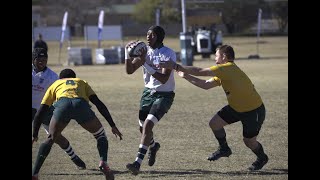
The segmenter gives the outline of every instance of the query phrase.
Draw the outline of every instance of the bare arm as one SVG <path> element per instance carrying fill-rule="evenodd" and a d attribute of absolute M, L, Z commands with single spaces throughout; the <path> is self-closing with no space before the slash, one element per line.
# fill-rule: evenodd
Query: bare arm
<path fill-rule="evenodd" d="M 180 65 L 172 61 L 161 61 L 160 63 L 160 67 L 171 69 L 176 69 L 174 70 L 185 72 L 185 73 L 197 76 L 215 76 L 215 75 L 212 70 L 209 69 L 211 68 L 203 68 L 191 66 L 186 66 Z"/>
<path fill-rule="evenodd" d="M 219 85 L 217 83 L 216 81 L 206 80 L 200 79 L 191 75 L 185 73 L 181 71 L 180 72 L 179 70 L 178 75 L 181 77 L 185 79 L 191 83 L 192 84 L 203 89 L 207 90 L 215 87 Z"/>
<path fill-rule="evenodd" d="M 103 102 L 99 99 L 97 95 L 91 95 L 89 98 L 90 101 L 96 106 L 98 110 L 107 121 L 111 127 L 112 129 L 112 133 L 117 137 L 118 135 L 121 141 L 122 139 L 122 134 L 118 129 L 115 124 L 110 113 L 108 109 Z"/>
<path fill-rule="evenodd" d="M 98 97 L 97 95 L 91 95 L 89 98 L 92 103 L 96 106 L 98 110 L 101 114 L 107 121 L 111 127 L 112 127 L 116 126 L 107 107 L 105 105 Z"/>
<path fill-rule="evenodd" d="M 155 72 L 157 73 L 152 74 L 152 76 L 163 84 L 165 84 L 169 78 L 172 70 L 170 69 L 162 68 L 162 73 Z"/>
<path fill-rule="evenodd" d="M 39 109 L 35 115 L 33 124 L 33 133 L 32 135 L 37 141 L 39 129 L 45 116 L 47 111 L 48 111 L 49 107 L 49 106 L 45 104 L 41 104 Z"/>
<path fill-rule="evenodd" d="M 131 58 L 125 59 L 126 70 L 127 74 L 132 74 L 144 63 L 145 59 L 144 58 L 144 62 L 140 57 L 134 57 L 136 58 Z"/>

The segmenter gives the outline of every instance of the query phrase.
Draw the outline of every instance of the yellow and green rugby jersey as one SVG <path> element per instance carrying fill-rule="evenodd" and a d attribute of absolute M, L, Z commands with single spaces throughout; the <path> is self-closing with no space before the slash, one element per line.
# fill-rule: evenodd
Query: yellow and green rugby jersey
<path fill-rule="evenodd" d="M 210 68 L 216 76 L 210 79 L 215 81 L 222 86 L 226 94 L 229 105 L 234 109 L 239 112 L 245 112 L 253 110 L 257 108 L 262 104 L 262 100 L 260 96 L 257 92 L 248 76 L 233 62 L 228 62 L 224 64 L 219 64 L 215 66 L 211 66 Z"/>
<path fill-rule="evenodd" d="M 52 105 L 52 103 L 58 100 L 63 97 L 70 98 L 83 98 L 87 101 L 89 102 L 89 96 L 95 94 L 90 85 L 84 80 L 82 80 L 78 78 L 63 78 L 65 79 L 60 79 L 55 81 L 48 89 L 45 94 L 42 100 L 41 104 Z"/>

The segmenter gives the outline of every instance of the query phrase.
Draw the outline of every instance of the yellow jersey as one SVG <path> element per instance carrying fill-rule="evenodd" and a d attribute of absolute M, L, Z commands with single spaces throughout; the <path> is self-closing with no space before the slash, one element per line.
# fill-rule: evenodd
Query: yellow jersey
<path fill-rule="evenodd" d="M 233 62 L 228 62 L 224 64 L 219 64 L 215 66 L 211 66 L 210 68 L 216 76 L 210 79 L 216 81 L 219 85 L 221 85 L 225 92 L 227 97 L 228 102 L 231 107 L 238 112 L 247 112 L 255 109 L 262 105 L 262 100 L 260 96 L 257 92 L 253 84 L 247 75 Z"/>
<path fill-rule="evenodd" d="M 78 78 L 66 78 L 62 79 L 59 79 L 54 82 L 47 90 L 42 100 L 41 104 L 51 105 L 56 101 L 63 97 L 70 98 L 82 98 L 89 102 L 89 96 L 94 95 L 95 93 L 92 89 L 90 85 L 84 80 L 82 80 Z"/>

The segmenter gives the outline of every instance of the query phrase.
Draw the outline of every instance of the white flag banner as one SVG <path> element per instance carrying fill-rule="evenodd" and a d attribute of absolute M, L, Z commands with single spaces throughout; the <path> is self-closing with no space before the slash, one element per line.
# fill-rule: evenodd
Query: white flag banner
<path fill-rule="evenodd" d="M 259 40 L 261 29 L 261 22 L 262 10 L 260 7 L 258 11 L 258 15 L 257 30 L 257 36 L 258 40 Z"/>
<path fill-rule="evenodd" d="M 67 10 L 64 14 L 62 25 L 61 32 L 61 36 L 59 50 L 59 55 L 58 60 L 60 65 L 60 56 L 63 43 L 64 39 L 64 34 L 66 29 L 68 14 Z"/>
<path fill-rule="evenodd" d="M 60 46 L 61 46 L 64 40 L 64 34 L 66 29 L 68 14 L 68 12 L 65 12 L 63 19 L 62 26 L 61 37 L 60 42 Z"/>
<path fill-rule="evenodd" d="M 101 36 L 103 28 L 104 22 L 104 12 L 105 11 L 101 10 L 99 15 L 98 24 L 98 41 L 101 41 Z"/>

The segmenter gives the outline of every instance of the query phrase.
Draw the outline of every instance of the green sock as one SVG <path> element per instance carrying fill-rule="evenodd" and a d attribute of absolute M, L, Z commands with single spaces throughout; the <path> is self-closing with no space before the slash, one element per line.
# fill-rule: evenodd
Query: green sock
<path fill-rule="evenodd" d="M 97 141 L 97 146 L 98 150 L 101 160 L 107 162 L 108 154 L 108 139 L 107 141 L 106 137 L 100 137 Z"/>
<path fill-rule="evenodd" d="M 32 171 L 32 175 L 35 175 L 39 173 L 39 171 L 47 156 L 50 152 L 52 145 L 53 144 L 49 142 L 45 142 L 40 145 L 36 160 L 34 166 L 34 167 Z"/>

